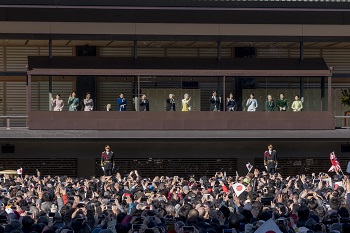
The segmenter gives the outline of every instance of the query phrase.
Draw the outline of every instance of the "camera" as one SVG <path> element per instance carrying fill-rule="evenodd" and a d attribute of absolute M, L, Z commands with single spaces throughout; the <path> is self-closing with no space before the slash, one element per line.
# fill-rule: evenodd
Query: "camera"
<path fill-rule="evenodd" d="M 84 208 L 85 206 L 85 204 L 83 203 L 78 203 L 77 208 Z"/>

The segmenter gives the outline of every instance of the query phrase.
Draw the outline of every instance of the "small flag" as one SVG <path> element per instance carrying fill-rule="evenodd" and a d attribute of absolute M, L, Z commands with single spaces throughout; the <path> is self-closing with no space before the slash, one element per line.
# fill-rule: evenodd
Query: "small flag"
<path fill-rule="evenodd" d="M 18 169 L 17 170 L 17 174 L 22 174 L 22 168 Z"/>
<path fill-rule="evenodd" d="M 237 197 L 246 190 L 246 188 L 243 184 L 237 183 L 232 186 L 232 187 L 234 191 L 237 196 Z"/>
<path fill-rule="evenodd" d="M 282 233 L 278 226 L 277 225 L 271 217 L 269 220 L 268 220 L 258 228 L 255 232 L 256 233 Z"/>
<path fill-rule="evenodd" d="M 239 175 L 238 172 L 236 170 L 236 176 L 238 179 Z"/>
<path fill-rule="evenodd" d="M 248 170 L 249 173 L 251 171 L 253 167 L 250 163 L 249 161 L 246 165 L 246 166 Z"/>
<path fill-rule="evenodd" d="M 348 162 L 347 168 L 347 172 L 350 173 L 350 162 Z"/>
<path fill-rule="evenodd" d="M 334 185 L 334 190 L 337 190 L 339 186 L 340 187 L 343 187 L 343 182 L 341 181 L 339 182 L 335 182 Z"/>
<path fill-rule="evenodd" d="M 332 165 L 330 169 L 329 168 L 328 172 L 332 172 L 341 170 L 341 168 L 338 159 L 337 161 L 337 157 L 336 157 L 334 152 L 333 152 L 331 153 L 330 154 L 330 160 Z"/>

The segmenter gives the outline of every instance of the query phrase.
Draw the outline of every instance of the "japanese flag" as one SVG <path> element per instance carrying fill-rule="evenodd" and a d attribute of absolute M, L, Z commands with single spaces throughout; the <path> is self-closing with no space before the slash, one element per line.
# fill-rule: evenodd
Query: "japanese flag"
<path fill-rule="evenodd" d="M 248 170 L 249 173 L 251 171 L 253 167 L 250 163 L 249 161 L 246 165 L 246 166 Z"/>
<path fill-rule="evenodd" d="M 232 187 L 234 191 L 237 196 L 237 197 L 246 190 L 246 188 L 243 184 L 237 183 L 232 186 Z"/>
<path fill-rule="evenodd" d="M 277 225 L 271 217 L 268 221 L 267 221 L 256 230 L 255 233 L 282 233 L 278 226 Z"/>
<path fill-rule="evenodd" d="M 22 174 L 22 168 L 18 169 L 17 170 L 17 174 Z"/>

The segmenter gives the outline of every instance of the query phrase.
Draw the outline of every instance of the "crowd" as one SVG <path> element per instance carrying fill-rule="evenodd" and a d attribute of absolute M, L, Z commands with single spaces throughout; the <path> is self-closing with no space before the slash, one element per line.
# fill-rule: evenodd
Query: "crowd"
<path fill-rule="evenodd" d="M 233 93 L 230 93 L 223 104 L 221 97 L 219 97 L 217 91 L 214 90 L 210 99 L 210 111 L 221 111 L 225 103 L 225 111 L 237 111 L 237 102 L 234 97 Z M 94 111 L 94 102 L 89 91 L 86 95 L 85 99 L 79 101 L 74 91 L 68 98 L 68 111 Z M 269 96 L 268 94 L 265 105 L 264 110 L 269 112 L 274 111 L 288 111 L 289 107 L 288 102 L 283 93 L 281 93 L 278 100 L 275 102 L 270 94 Z M 244 109 L 246 111 L 254 112 L 258 110 L 258 101 L 254 98 L 254 94 L 251 93 L 245 104 Z M 149 101 L 146 95 L 142 93 L 140 100 L 134 99 L 134 104 L 138 102 L 139 107 L 134 107 L 141 111 L 149 111 Z M 51 100 L 52 107 L 53 111 L 63 111 L 64 107 L 64 102 L 61 98 L 61 94 L 57 94 L 55 98 Z M 188 112 L 186 111 L 191 111 L 191 98 L 189 94 L 185 92 L 184 97 L 181 101 L 181 111 Z M 169 98 L 165 99 L 166 106 L 165 111 L 175 111 L 176 107 L 175 94 L 169 94 Z M 299 95 L 295 95 L 291 108 L 293 112 L 300 112 L 303 108 L 303 101 L 299 99 Z M 117 98 L 117 111 L 126 111 L 127 101 L 123 93 L 120 93 L 119 98 Z M 105 109 L 108 111 L 112 111 L 112 104 L 107 104 Z"/>
<path fill-rule="evenodd" d="M 257 170 L 244 176 L 226 176 L 226 172 L 218 172 L 212 177 L 176 177 L 157 176 L 153 178 L 143 177 L 135 170 L 124 176 L 120 174 L 87 179 L 52 176 L 41 176 L 40 171 L 35 175 L 12 178 L 6 175 L 1 178 L 1 192 L 0 233 L 54 233 L 125 233 L 129 232 L 152 233 L 175 232 L 190 233 L 255 232 L 344 232 L 350 232 L 349 216 L 350 200 L 350 183 L 347 176 L 337 175 L 331 178 L 326 174 L 307 176 L 303 175 L 283 178 L 280 174 L 272 175 Z"/>

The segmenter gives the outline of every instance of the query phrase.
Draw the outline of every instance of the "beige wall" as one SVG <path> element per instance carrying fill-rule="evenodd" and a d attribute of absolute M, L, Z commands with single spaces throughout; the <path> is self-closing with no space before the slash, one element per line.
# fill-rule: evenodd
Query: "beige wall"
<path fill-rule="evenodd" d="M 0 22 L 1 33 L 32 33 L 37 34 L 41 33 L 48 34 L 93 34 L 138 35 L 201 35 L 236 36 L 350 36 L 350 25 L 319 25 L 285 24 L 200 24 L 152 23 L 96 23 L 74 22 L 15 22 L 8 21 L 4 22 Z"/>

